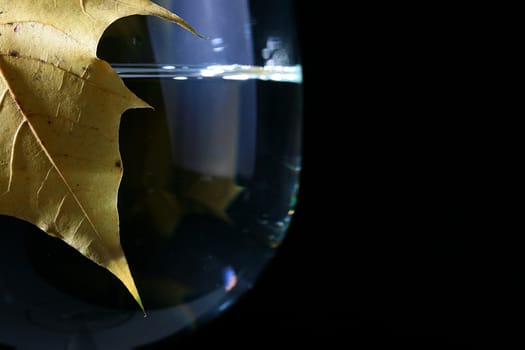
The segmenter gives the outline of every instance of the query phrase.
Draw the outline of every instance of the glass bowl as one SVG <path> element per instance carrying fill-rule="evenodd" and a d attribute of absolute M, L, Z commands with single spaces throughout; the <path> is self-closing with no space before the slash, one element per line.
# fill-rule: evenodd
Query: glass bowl
<path fill-rule="evenodd" d="M 125 170 L 119 193 L 121 241 L 147 314 L 147 318 L 120 282 L 106 270 L 97 266 L 61 241 L 49 236 L 30 224 L 5 216 L 0 219 L 0 345 L 25 348 L 71 349 L 75 348 L 126 349 L 150 344 L 179 335 L 218 316 L 253 286 L 285 237 L 295 207 L 301 165 L 302 73 L 294 14 L 294 0 L 156 0 L 159 4 L 178 14 L 194 27 L 205 38 L 198 38 L 180 27 L 155 17 L 133 16 L 116 21 L 105 33 L 99 45 L 98 56 L 109 62 L 135 94 L 150 104 L 154 109 L 129 110 L 123 115 L 120 128 L 120 149 Z"/>

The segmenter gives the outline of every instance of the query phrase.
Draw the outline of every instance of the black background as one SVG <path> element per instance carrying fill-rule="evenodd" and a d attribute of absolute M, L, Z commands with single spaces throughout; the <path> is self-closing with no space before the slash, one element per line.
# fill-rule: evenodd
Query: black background
<path fill-rule="evenodd" d="M 507 233 L 501 222 L 494 228 L 495 210 L 488 206 L 492 195 L 491 182 L 483 177 L 490 171 L 479 164 L 492 155 L 485 141 L 492 136 L 480 132 L 482 101 L 478 94 L 479 68 L 474 50 L 479 39 L 470 21 L 471 9 L 443 6 L 439 8 L 387 7 L 361 8 L 297 1 L 297 7 L 303 56 L 305 111 L 304 163 L 297 211 L 285 241 L 255 287 L 221 317 L 174 343 L 158 345 L 185 347 L 208 344 L 275 345 L 310 345 L 357 347 L 413 344 L 424 348 L 454 344 L 466 346 L 497 340 L 500 345 L 519 333 L 523 322 L 513 321 L 523 303 L 517 301 L 523 292 L 520 270 L 519 248 L 508 241 L 507 254 L 500 251 L 496 242 Z M 496 337 L 503 328 L 505 336 Z"/>
<path fill-rule="evenodd" d="M 507 220 L 496 220 L 496 213 L 506 203 L 492 200 L 495 192 L 507 192 L 506 185 L 489 176 L 501 165 L 488 165 L 488 159 L 501 156 L 492 147 L 497 131 L 481 128 L 490 105 L 479 92 L 485 67 L 478 60 L 485 53 L 476 51 L 477 42 L 487 38 L 476 18 L 475 9 L 441 4 L 435 7 L 384 5 L 375 4 L 366 9 L 326 2 L 298 0 L 297 4 L 304 75 L 304 162 L 297 210 L 287 237 L 255 287 L 219 318 L 195 330 L 188 336 L 158 343 L 155 348 L 182 349 L 198 346 L 239 346 L 322 345 L 328 348 L 412 344 L 424 349 L 434 345 L 487 343 L 495 338 L 500 346 L 523 331 L 523 282 L 521 245 L 508 235 L 521 236 L 522 230 L 507 227 Z"/>

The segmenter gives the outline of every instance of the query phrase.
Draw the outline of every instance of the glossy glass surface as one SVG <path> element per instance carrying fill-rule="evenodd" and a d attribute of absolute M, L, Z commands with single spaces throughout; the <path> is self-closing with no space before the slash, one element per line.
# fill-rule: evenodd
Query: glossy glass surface
<path fill-rule="evenodd" d="M 119 138 L 125 173 L 119 194 L 121 240 L 147 312 L 146 318 L 117 279 L 58 240 L 48 236 L 31 225 L 8 217 L 0 217 L 0 345 L 22 348 L 57 349 L 95 348 L 100 349 L 125 349 L 147 345 L 183 332 L 219 315 L 257 282 L 257 278 L 284 238 L 294 211 L 301 161 L 302 73 L 294 22 L 293 1 L 201 0 L 158 0 L 157 2 L 182 16 L 206 38 L 200 39 L 174 25 L 156 18 L 130 17 L 119 21 L 109 28 L 99 46 L 99 56 L 111 62 L 128 87 L 156 109 L 127 111 L 123 116 Z"/>

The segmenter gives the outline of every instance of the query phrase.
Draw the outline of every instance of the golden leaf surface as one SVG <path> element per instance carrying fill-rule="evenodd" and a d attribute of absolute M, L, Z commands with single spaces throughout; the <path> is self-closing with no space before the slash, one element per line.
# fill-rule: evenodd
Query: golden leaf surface
<path fill-rule="evenodd" d="M 96 57 L 97 44 L 105 29 L 117 19 L 132 15 L 154 15 L 174 22 L 196 34 L 181 18 L 148 0 L 49 0 L 45 1 L 21 0 L 0 0 L 0 214 L 10 215 L 34 224 L 49 234 L 60 238 L 88 258 L 107 269 L 120 279 L 142 308 L 142 303 L 120 243 L 119 222 L 117 200 L 123 170 L 119 147 L 119 126 L 122 113 L 129 108 L 147 108 L 149 105 L 130 92 L 108 63 Z"/>

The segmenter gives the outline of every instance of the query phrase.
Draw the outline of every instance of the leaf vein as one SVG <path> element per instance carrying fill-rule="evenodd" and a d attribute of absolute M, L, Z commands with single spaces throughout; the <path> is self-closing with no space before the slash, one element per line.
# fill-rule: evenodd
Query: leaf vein
<path fill-rule="evenodd" d="M 9 165 L 9 176 L 8 185 L 6 190 L 2 195 L 2 196 L 10 192 L 13 180 L 14 168 L 14 157 L 15 153 L 16 145 L 20 132 L 22 128 L 27 122 L 27 120 L 23 120 L 19 125 L 14 135 L 11 147 L 11 151 Z"/>
<path fill-rule="evenodd" d="M 52 165 L 47 172 L 47 173 L 42 182 L 38 190 L 37 189 L 36 197 L 38 203 L 39 201 L 39 197 L 41 192 L 44 187 L 46 182 L 48 181 L 50 174 L 53 169 Z"/>
<path fill-rule="evenodd" d="M 85 219 L 85 217 L 83 217 L 79 222 L 76 227 L 74 231 L 73 232 L 72 237 L 74 238 L 77 234 L 80 229 L 81 225 L 84 223 Z"/>
<path fill-rule="evenodd" d="M 29 125 L 30 130 L 49 161 L 60 177 L 68 191 L 72 196 L 76 204 L 77 204 L 83 215 L 89 223 L 93 231 L 103 242 L 104 240 L 97 228 L 94 224 L 87 212 L 64 175 L 56 163 L 38 135 L 36 131 L 33 127 L 26 114 L 18 102 L 8 82 L 5 78 L 3 73 L 2 65 L 0 65 L 0 76 L 2 76 L 4 81 L 13 101 L 14 101 L 23 120 L 19 126 L 15 134 L 13 144 L 13 148 L 21 128 L 25 124 Z M 7 192 L 9 192 L 13 174 L 13 164 L 14 156 L 12 151 L 11 158 L 11 162 L 10 178 Z"/>
<path fill-rule="evenodd" d="M 0 98 L 0 107 L 2 107 L 7 93 L 8 91 L 7 87 L 2 93 L 1 97 Z"/>
<path fill-rule="evenodd" d="M 58 232 L 59 231 L 60 231 L 58 227 L 57 226 L 57 221 L 61 211 L 66 199 L 68 196 L 68 194 L 65 194 L 60 202 L 58 206 L 54 217 L 53 222 Z"/>
<path fill-rule="evenodd" d="M 119 97 L 124 99 L 126 97 L 120 94 L 116 93 L 113 90 L 107 89 L 89 80 L 89 79 L 77 74 L 51 62 L 47 61 L 42 62 L 40 59 L 28 56 L 18 55 L 16 59 L 25 59 L 34 61 L 38 62 L 42 64 L 47 64 L 51 65 L 57 69 L 64 71 L 66 73 L 70 74 L 75 77 L 96 88 L 108 94 Z M 0 56 L 9 57 L 9 54 L 5 53 L 0 53 Z"/>
<path fill-rule="evenodd" d="M 67 180 L 60 170 L 58 166 L 54 161 L 49 152 L 38 136 L 38 134 L 31 124 L 27 119 L 26 115 L 25 115 L 20 107 L 19 108 L 22 114 L 27 122 L 30 129 L 33 135 L 41 147 L 44 151 L 49 161 L 55 169 L 66 187 L 68 191 L 71 195 L 81 211 L 83 215 L 88 221 L 93 230 L 100 239 L 103 240 L 102 236 L 98 231 L 81 202 L 72 189 L 72 188 Z"/>
<path fill-rule="evenodd" d="M 76 38 L 70 35 L 59 28 L 51 24 L 47 23 L 40 22 L 32 20 L 20 20 L 20 21 L 5 23 L 7 22 L 0 22 L 0 25 L 13 24 L 37 23 L 42 25 L 43 26 L 47 26 L 52 28 L 60 32 L 66 36 L 70 39 L 76 42 L 77 44 L 82 45 Z"/>

